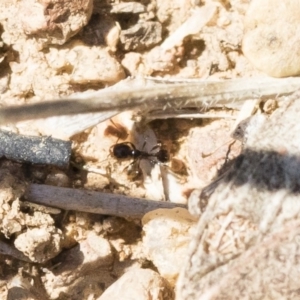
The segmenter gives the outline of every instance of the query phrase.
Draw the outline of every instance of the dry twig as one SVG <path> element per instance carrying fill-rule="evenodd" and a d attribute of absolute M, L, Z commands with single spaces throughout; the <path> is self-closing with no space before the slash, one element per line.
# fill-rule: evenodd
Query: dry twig
<path fill-rule="evenodd" d="M 192 107 L 208 107 L 214 104 L 223 105 L 248 99 L 263 97 L 267 97 L 291 93 L 298 89 L 300 85 L 300 78 L 294 78 L 275 79 L 271 78 L 248 79 L 249 78 L 220 81 L 206 81 L 200 80 L 195 82 L 166 84 L 158 84 L 156 88 L 151 87 L 141 88 L 113 90 L 102 90 L 85 98 L 73 98 L 9 107 L 0 109 L 0 124 L 11 122 L 16 122 L 24 120 L 44 118 L 55 116 L 78 114 L 83 113 L 111 111 L 119 112 L 125 109 L 142 108 L 146 107 L 148 109 L 160 107 L 162 108 L 171 107 L 175 108 Z"/>
<path fill-rule="evenodd" d="M 156 209 L 163 208 L 186 207 L 186 205 L 160 201 L 155 201 L 143 199 L 127 197 L 128 196 L 78 189 L 57 187 L 45 185 L 31 184 L 27 191 L 27 197 L 29 201 L 40 204 L 59 208 L 67 210 L 73 210 L 98 214 L 113 215 L 117 216 L 135 218 L 141 218 L 146 213 Z"/>

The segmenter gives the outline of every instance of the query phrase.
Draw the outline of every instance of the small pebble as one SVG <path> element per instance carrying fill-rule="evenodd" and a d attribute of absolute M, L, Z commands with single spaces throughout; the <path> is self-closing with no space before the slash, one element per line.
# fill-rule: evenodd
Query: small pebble
<path fill-rule="evenodd" d="M 300 0 L 288 0 L 284 1 L 278 0 L 255 0 L 252 1 L 245 17 L 245 34 L 243 40 L 242 48 L 244 54 L 253 65 L 254 67 L 270 76 L 279 77 L 295 76 L 300 74 L 300 25 L 299 21 L 300 15 Z"/>
<path fill-rule="evenodd" d="M 170 300 L 174 299 L 174 292 L 173 290 L 166 280 L 157 273 L 149 269 L 133 269 L 127 272 L 104 292 L 97 300 L 106 300 L 119 299 L 126 300 L 137 299 L 141 300 L 164 299 L 168 299 Z"/>

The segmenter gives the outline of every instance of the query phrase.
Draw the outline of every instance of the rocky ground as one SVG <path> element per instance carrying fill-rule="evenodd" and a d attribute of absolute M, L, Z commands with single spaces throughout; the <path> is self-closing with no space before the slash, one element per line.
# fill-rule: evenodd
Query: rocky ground
<path fill-rule="evenodd" d="M 0 212 L 1 256 L 0 271 L 1 299 L 90 299 L 201 299 L 230 299 L 220 285 L 216 292 L 210 287 L 224 277 L 224 269 L 205 277 L 209 271 L 223 264 L 230 269 L 233 258 L 249 248 L 249 241 L 264 235 L 250 208 L 231 210 L 234 196 L 225 196 L 219 191 L 211 202 L 220 204 L 220 209 L 199 197 L 201 190 L 219 176 L 228 176 L 232 163 L 245 147 L 256 145 L 251 139 L 252 134 L 257 140 L 259 135 L 252 132 L 248 141 L 244 135 L 232 134 L 239 122 L 254 114 L 258 121 L 250 124 L 260 129 L 259 118 L 270 121 L 269 127 L 276 127 L 274 120 L 288 110 L 279 96 L 263 98 L 265 92 L 260 89 L 258 97 L 251 97 L 242 105 L 232 98 L 224 105 L 213 105 L 203 111 L 185 104 L 179 109 L 167 104 L 162 107 L 146 106 L 141 109 L 124 109 L 78 116 L 6 123 L 0 128 L 24 135 L 50 136 L 72 142 L 72 157 L 69 166 L 38 165 L 0 158 Z M 299 76 L 298 50 L 299 38 L 298 21 L 299 1 L 258 1 L 254 0 L 194 1 L 143 0 L 138 2 L 98 0 L 77 1 L 59 0 L 42 1 L 26 0 L 19 2 L 7 0 L 0 2 L 0 106 L 32 104 L 71 96 L 89 100 L 98 90 L 137 90 L 146 86 L 153 89 L 180 82 L 187 84 L 194 79 L 207 81 L 261 78 Z M 27 191 L 32 184 L 43 184 L 63 188 L 84 189 L 129 196 L 125 199 L 148 199 L 176 204 L 174 209 L 158 209 L 147 213 L 141 218 L 127 216 L 89 213 L 85 209 L 68 210 L 32 204 Z M 164 164 L 157 163 L 159 159 L 121 160 L 113 155 L 115 144 L 129 142 L 139 150 L 152 154 L 163 148 L 171 158 Z M 202 278 L 200 291 L 198 295 L 193 284 Z M 208 257 L 207 269 L 194 265 L 207 265 L 200 260 Z M 192 239 L 191 249 L 200 256 L 189 255 L 189 245 Z M 280 293 L 271 294 L 270 299 L 280 299 Z M 208 236 L 201 236 L 205 227 Z M 236 287 L 238 299 L 242 292 Z M 263 291 L 254 289 L 257 296 Z M 245 210 L 252 218 L 245 218 Z M 190 213 L 186 208 L 189 199 Z"/>

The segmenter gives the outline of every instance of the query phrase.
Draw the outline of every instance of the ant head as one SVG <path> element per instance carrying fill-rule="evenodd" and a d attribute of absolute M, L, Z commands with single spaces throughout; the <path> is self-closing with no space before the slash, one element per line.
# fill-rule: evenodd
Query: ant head
<path fill-rule="evenodd" d="M 167 150 L 165 149 L 161 149 L 157 152 L 156 156 L 159 161 L 163 163 L 168 162 L 169 160 L 169 155 Z"/>

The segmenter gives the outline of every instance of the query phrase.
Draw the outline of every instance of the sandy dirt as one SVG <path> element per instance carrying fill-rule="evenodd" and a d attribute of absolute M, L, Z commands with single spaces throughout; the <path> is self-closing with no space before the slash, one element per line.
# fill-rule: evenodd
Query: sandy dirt
<path fill-rule="evenodd" d="M 219 175 L 223 174 L 242 148 L 242 143 L 232 139 L 231 134 L 237 124 L 240 111 L 229 106 L 208 109 L 201 119 L 197 110 L 189 111 L 194 117 L 148 119 L 134 111 L 124 112 L 67 138 L 73 142 L 73 157 L 69 168 L 59 168 L 54 166 L 25 164 L 0 158 L 0 228 L 2 245 L 0 269 L 0 299 L 129 299 L 175 299 L 174 288 L 192 236 L 195 231 L 197 219 L 185 212 L 160 212 L 145 216 L 143 221 L 81 212 L 54 210 L 25 203 L 24 193 L 28 184 L 35 183 L 65 187 L 82 188 L 142 198 L 186 204 L 193 190 L 203 188 Z M 48 1 L 26 0 L 19 2 L 7 0 L 0 3 L 0 102 L 2 106 L 37 102 L 69 96 L 75 93 L 88 93 L 112 86 L 131 76 L 142 77 L 154 77 L 172 80 L 196 78 L 210 80 L 260 76 L 267 76 L 249 63 L 256 52 L 243 48 L 250 60 L 242 52 L 245 16 L 251 1 L 245 0 L 214 1 L 164 0 L 132 2 L 52 0 Z M 168 152 L 170 159 L 165 168 L 146 160 L 118 159 L 112 154 L 115 144 L 130 141 L 137 149 L 150 153 L 156 153 L 159 145 Z M 60 136 L 61 128 L 51 124 L 51 134 L 43 123 L 26 122 L 21 124 L 8 124 L 2 128 L 22 134 Z M 277 107 L 276 100 L 271 99 L 266 103 L 254 103 L 249 115 L 253 112 L 271 114 Z M 219 229 L 218 220 L 209 226 Z M 114 282 L 118 283 L 113 289 L 109 288 Z"/>

